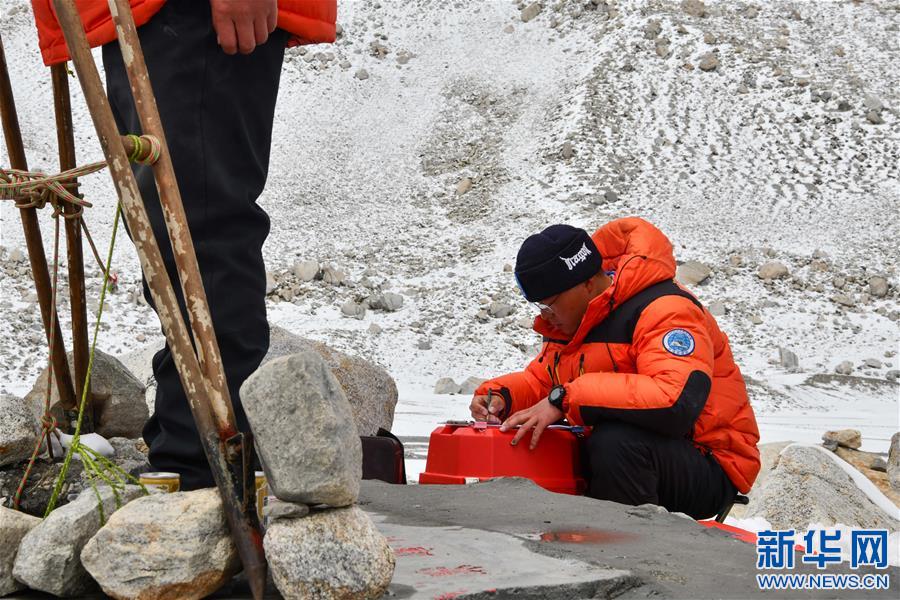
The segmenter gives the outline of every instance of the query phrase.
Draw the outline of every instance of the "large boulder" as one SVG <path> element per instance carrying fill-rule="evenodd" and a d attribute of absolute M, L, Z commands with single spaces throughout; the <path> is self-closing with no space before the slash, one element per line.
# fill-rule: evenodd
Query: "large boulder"
<path fill-rule="evenodd" d="M 895 490 L 900 491 L 900 432 L 892 435 L 886 470 L 890 485 Z"/>
<path fill-rule="evenodd" d="M 23 399 L 3 392 L 0 396 L 0 466 L 11 465 L 28 459 L 33 451 L 40 434 L 40 423 Z"/>
<path fill-rule="evenodd" d="M 792 444 L 781 452 L 777 465 L 769 474 L 761 486 L 752 493 L 752 503 L 748 508 L 745 517 L 764 517 L 774 528 L 805 530 L 813 523 L 831 526 L 839 523 L 850 526 L 865 528 L 887 528 L 895 532 L 900 526 L 896 516 L 887 513 L 861 489 L 842 465 L 849 469 L 853 469 L 832 453 L 821 447 Z"/>
<path fill-rule="evenodd" d="M 384 369 L 361 357 L 349 355 L 330 348 L 325 344 L 300 337 L 278 326 L 271 328 L 269 351 L 262 362 L 263 365 L 276 358 L 308 351 L 314 351 L 322 357 L 341 386 L 351 406 L 354 420 L 360 435 L 375 435 L 379 427 L 390 431 L 393 424 L 394 412 L 398 397 L 397 387 L 393 379 Z"/>
<path fill-rule="evenodd" d="M 118 503 L 112 488 L 98 486 L 96 495 L 92 489 L 81 493 L 75 501 L 56 509 L 22 539 L 13 569 L 14 578 L 30 588 L 59 596 L 76 596 L 85 594 L 96 588 L 96 584 L 82 565 L 80 558 L 83 547 L 100 529 L 103 524 L 100 511 L 101 501 L 103 517 L 108 519 L 118 508 L 119 502 L 123 504 L 143 494 L 138 486 L 128 486 L 119 493 Z"/>
<path fill-rule="evenodd" d="M 320 355 L 310 350 L 302 353 L 275 359 L 261 367 L 245 381 L 241 388 L 241 397 L 267 477 L 269 488 L 278 499 L 314 505 L 347 506 L 357 499 L 362 472 L 362 453 L 360 441 L 349 404 L 340 384 Z"/>
<path fill-rule="evenodd" d="M 98 350 L 95 354 L 90 383 L 94 401 L 94 431 L 106 438 L 117 437 L 137 438 L 141 436 L 143 427 L 149 417 L 149 413 L 145 399 L 145 387 L 119 360 Z M 43 413 L 47 385 L 48 369 L 45 368 L 26 397 L 26 401 L 35 416 L 39 418 Z M 51 412 L 60 423 L 65 422 L 64 416 L 59 404 L 59 397 L 54 380 L 51 392 Z M 68 355 L 70 368 L 74 373 L 73 354 L 71 351 Z"/>
<path fill-rule="evenodd" d="M 240 562 L 225 519 L 221 498 L 217 489 L 210 488 L 169 494 L 155 494 L 137 499 L 113 514 L 107 523 L 85 546 L 81 554 L 82 564 L 106 594 L 113 597 L 137 600 L 164 600 L 199 599 L 212 594 L 239 570 Z"/>
<path fill-rule="evenodd" d="M 15 580 L 12 574 L 15 558 L 22 538 L 32 529 L 41 522 L 41 519 L 21 512 L 4 507 L 0 507 L 0 597 L 25 588 L 22 584 Z"/>
<path fill-rule="evenodd" d="M 781 451 L 788 446 L 794 443 L 793 441 L 782 441 L 780 442 L 772 442 L 758 445 L 760 456 L 761 467 L 756 479 L 751 490 L 748 495 L 750 502 L 748 506 L 737 504 L 734 505 L 729 514 L 733 518 L 743 518 L 754 504 L 756 496 L 756 491 L 762 488 L 769 476 L 777 466 Z"/>
<path fill-rule="evenodd" d="M 361 509 L 354 507 L 317 511 L 304 518 L 276 519 L 268 527 L 264 540 L 265 551 L 276 587 L 286 600 L 381 598 L 393 577 L 395 557 L 385 538 Z"/>

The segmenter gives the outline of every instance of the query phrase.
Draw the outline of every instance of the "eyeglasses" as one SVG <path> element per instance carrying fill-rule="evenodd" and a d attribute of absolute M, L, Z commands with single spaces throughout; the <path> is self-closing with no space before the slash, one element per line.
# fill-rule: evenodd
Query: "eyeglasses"
<path fill-rule="evenodd" d="M 552 305 L 560 299 L 561 294 L 558 294 L 553 300 L 548 303 L 536 302 L 531 302 L 541 313 L 548 312 L 553 312 Z"/>

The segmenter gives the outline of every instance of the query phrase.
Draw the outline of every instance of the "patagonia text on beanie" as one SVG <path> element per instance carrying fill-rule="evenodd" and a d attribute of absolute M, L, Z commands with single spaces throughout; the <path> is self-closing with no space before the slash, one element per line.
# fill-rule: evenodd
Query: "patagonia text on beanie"
<path fill-rule="evenodd" d="M 602 258 L 593 241 L 585 230 L 564 224 L 550 225 L 541 232 L 530 236 L 523 242 L 516 259 L 515 275 L 520 288 L 528 301 L 533 302 L 546 299 L 565 291 L 587 280 L 602 269 Z"/>

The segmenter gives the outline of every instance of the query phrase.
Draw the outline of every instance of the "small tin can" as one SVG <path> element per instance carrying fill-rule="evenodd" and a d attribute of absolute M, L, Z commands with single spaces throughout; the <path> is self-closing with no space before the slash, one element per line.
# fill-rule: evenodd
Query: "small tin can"
<path fill-rule="evenodd" d="M 180 487 L 180 474 L 169 472 L 149 472 L 140 474 L 138 481 L 152 493 L 171 493 L 179 491 Z"/>
<path fill-rule="evenodd" d="M 260 523 L 263 523 L 263 510 L 265 503 L 265 499 L 268 494 L 268 486 L 264 471 L 255 471 L 255 488 L 257 511 Z"/>

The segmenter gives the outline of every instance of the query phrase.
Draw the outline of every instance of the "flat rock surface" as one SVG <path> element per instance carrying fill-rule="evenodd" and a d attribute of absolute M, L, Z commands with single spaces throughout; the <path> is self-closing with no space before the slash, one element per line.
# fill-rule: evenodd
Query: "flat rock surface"
<path fill-rule="evenodd" d="M 362 481 L 360 503 L 387 537 L 398 556 L 391 592 L 403 598 L 433 598 L 435 586 L 443 586 L 443 594 L 458 593 L 457 598 L 480 598 L 487 589 L 497 589 L 492 598 L 604 597 L 604 593 L 620 598 L 657 598 L 772 597 L 756 587 L 756 548 L 719 531 L 707 529 L 690 520 L 647 507 L 628 507 L 614 503 L 547 492 L 523 479 L 506 479 L 468 486 L 394 486 L 375 481 Z M 561 561 L 569 565 L 561 593 L 536 587 L 554 578 Z M 847 592 L 818 591 L 777 596 L 804 598 L 842 598 Z M 894 591 L 855 593 L 853 597 L 894 597 Z M 848 566 L 829 566 L 828 573 L 851 572 Z M 798 566 L 791 573 L 816 572 L 815 567 Z M 893 567 L 885 572 L 896 582 L 900 570 Z M 532 583 L 535 572 L 543 575 Z M 462 591 L 460 583 L 471 586 Z"/>

